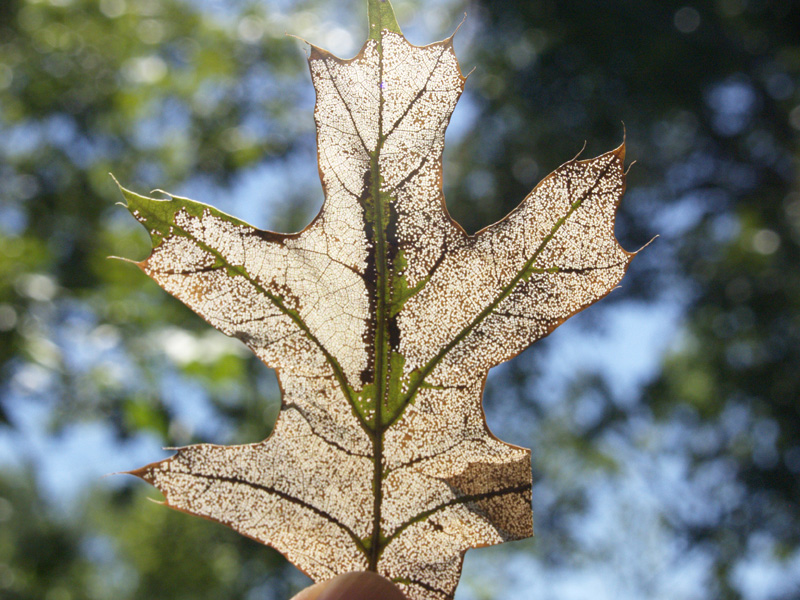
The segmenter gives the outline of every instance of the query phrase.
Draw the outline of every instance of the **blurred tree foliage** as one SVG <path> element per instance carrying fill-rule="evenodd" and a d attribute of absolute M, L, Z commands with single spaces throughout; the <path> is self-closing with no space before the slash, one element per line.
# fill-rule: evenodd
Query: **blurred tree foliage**
<path fill-rule="evenodd" d="M 470 140 L 457 150 L 467 176 L 448 196 L 469 199 L 452 212 L 474 228 L 507 212 L 530 186 L 589 138 L 590 156 L 619 141 L 622 118 L 629 130 L 629 157 L 635 160 L 617 234 L 629 248 L 641 246 L 654 232 L 662 235 L 635 263 L 625 283 L 627 297 L 679 302 L 685 305 L 685 330 L 658 375 L 634 407 L 619 413 L 609 401 L 601 429 L 644 412 L 680 425 L 686 434 L 681 438 L 694 462 L 693 473 L 722 468 L 726 475 L 708 503 L 716 507 L 709 515 L 689 515 L 674 524 L 696 544 L 710 549 L 716 564 L 720 597 L 737 597 L 731 585 L 731 569 L 758 533 L 774 539 L 777 554 L 788 556 L 800 546 L 800 216 L 798 177 L 800 118 L 800 3 L 787 0 L 719 0 L 714 2 L 652 1 L 583 2 L 566 0 L 480 2 L 485 25 L 474 48 L 479 111 Z M 469 189 L 478 162 L 480 178 L 492 184 Z"/>
<path fill-rule="evenodd" d="M 189 2 L 149 0 L 86 0 L 43 2 L 11 0 L 0 3 L 0 368 L 2 372 L 2 419 L 12 428 L 26 420 L 17 413 L 32 405 L 47 408 L 44 426 L 56 433 L 81 421 L 103 422 L 122 440 L 150 432 L 168 446 L 215 437 L 229 441 L 261 439 L 274 419 L 277 399 L 275 384 L 249 357 L 203 334 L 203 324 L 149 283 L 131 266 L 107 260 L 108 256 L 144 257 L 149 243 L 114 204 L 119 197 L 109 171 L 137 189 L 175 188 L 193 178 L 212 192 L 236 184 L 236 175 L 266 158 L 278 166 L 293 149 L 298 133 L 295 116 L 303 84 L 303 57 L 284 34 L 286 23 L 268 22 L 260 16 L 268 7 L 234 7 L 216 17 Z M 0 545 L 0 597 L 61 600 L 84 598 L 284 598 L 290 595 L 282 557 L 205 522 L 193 522 L 144 502 L 144 490 L 86 493 L 70 508 L 43 493 L 34 481 L 23 438 L 19 448 L 22 464 L 10 469 L 0 484 L 0 517 L 5 517 Z M 177 414 L 167 399 L 184 394 L 190 381 L 203 385 L 200 400 L 215 406 L 214 419 L 201 434 Z"/>
<path fill-rule="evenodd" d="M 469 133 L 448 150 L 445 183 L 450 212 L 471 232 L 504 215 L 545 175 L 588 143 L 587 156 L 618 145 L 625 124 L 633 167 L 616 232 L 629 250 L 661 235 L 636 261 L 621 293 L 608 299 L 648 305 L 678 304 L 686 318 L 660 372 L 634 402 L 619 402 L 603 373 L 584 373 L 571 382 L 564 406 L 594 405 L 595 418 L 579 426 L 572 415 L 553 414 L 546 391 L 535 387 L 541 364 L 525 353 L 487 387 L 489 409 L 516 396 L 515 419 L 538 428 L 535 498 L 551 498 L 537 515 L 540 537 L 527 547 L 552 564 L 563 560 L 580 545 L 568 527 L 569 517 L 587 507 L 592 490 L 579 483 L 588 472 L 614 470 L 617 461 L 603 445 L 614 435 L 632 438 L 642 420 L 680 429 L 671 449 L 691 457 L 690 480 L 710 471 L 721 473 L 703 511 L 666 515 L 674 533 L 712 556 L 709 596 L 738 598 L 734 569 L 759 534 L 773 541 L 776 562 L 800 548 L 800 188 L 797 181 L 800 126 L 800 3 L 792 0 L 636 1 L 521 0 L 454 2 L 417 9 L 446 11 L 440 22 L 455 24 L 466 7 L 470 15 L 462 65 L 477 65 L 464 100 L 473 111 Z M 25 429 L 31 406 L 40 406 L 54 435 L 80 422 L 103 422 L 122 441 L 152 436 L 165 446 L 201 441 L 232 443 L 261 439 L 274 418 L 278 392 L 273 378 L 133 269 L 106 256 L 143 257 L 148 247 L 146 236 L 116 207 L 111 171 L 132 189 L 164 188 L 196 197 L 259 224 L 286 230 L 303 226 L 320 194 L 314 175 L 313 97 L 300 51 L 283 32 L 322 32 L 338 10 L 362 19 L 363 6 L 357 1 L 6 0 L 0 4 L 0 412 L 5 433 Z M 294 580 L 280 557 L 216 525 L 150 507 L 141 488 L 100 488 L 69 509 L 42 491 L 22 443 L 21 461 L 0 475 L 0 596 L 12 598 L 287 598 Z M 281 201 L 268 216 L 257 208 L 278 195 Z M 588 313 L 584 323 L 602 321 L 603 309 Z M 187 414 L 186 403 L 202 407 L 200 419 Z"/>
<path fill-rule="evenodd" d="M 287 598 L 291 592 L 280 573 L 288 566 L 276 552 L 264 549 L 230 530 L 223 530 L 206 521 L 184 518 L 177 512 L 164 510 L 154 511 L 152 503 L 146 501 L 144 490 L 111 492 L 105 490 L 87 499 L 75 515 L 68 516 L 60 513 L 45 499 L 40 498 L 32 477 L 5 477 L 0 480 L 0 520 L 4 523 L 0 535 L 0 581 L 4 598 L 11 600 L 85 600 L 101 598 L 200 600 L 267 598 Z"/>
<path fill-rule="evenodd" d="M 146 353 L 154 332 L 171 323 L 191 330 L 202 327 L 185 309 L 164 299 L 132 269 L 105 259 L 109 256 L 143 257 L 147 243 L 112 203 L 117 196 L 109 171 L 137 188 L 174 187 L 194 174 L 210 187 L 228 184 L 236 173 L 268 155 L 277 162 L 291 150 L 298 77 L 303 61 L 282 36 L 251 15 L 253 43 L 245 43 L 237 36 L 238 12 L 220 24 L 187 3 L 125 0 L 46 2 L 9 1 L 0 6 L 0 61 L 3 87 L 0 108 L 3 200 L 0 245 L 4 259 L 0 303 L 1 363 L 24 360 L 50 371 L 44 380 L 60 395 L 58 410 L 74 420 L 84 408 L 89 419 L 104 415 L 123 436 L 146 425 L 164 435 L 168 416 L 156 398 L 129 395 L 130 388 L 106 361 L 96 362 L 69 353 L 70 339 L 58 340 L 58 333 L 68 329 L 91 329 L 94 343 L 113 360 L 112 351 L 121 351 L 142 370 L 136 377 L 156 379 L 160 360 Z"/>

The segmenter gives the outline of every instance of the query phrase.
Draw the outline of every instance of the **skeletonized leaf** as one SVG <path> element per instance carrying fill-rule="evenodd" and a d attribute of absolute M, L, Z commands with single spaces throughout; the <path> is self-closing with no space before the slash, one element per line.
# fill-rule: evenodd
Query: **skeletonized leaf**
<path fill-rule="evenodd" d="M 370 36 L 358 55 L 346 61 L 312 46 L 309 63 L 315 89 L 319 168 L 326 200 L 317 218 L 299 234 L 280 234 L 258 230 L 207 205 L 184 198 L 152 199 L 122 189 L 130 211 L 151 232 L 153 252 L 139 267 L 165 289 L 221 331 L 244 341 L 266 365 L 277 370 L 283 394 L 282 408 L 272 435 L 262 442 L 243 446 L 195 445 L 178 450 L 175 456 L 133 472 L 163 491 L 168 506 L 216 520 L 277 549 L 316 581 L 354 570 L 375 570 L 398 584 L 411 600 L 452 599 L 466 550 L 532 535 L 530 451 L 498 441 L 486 427 L 480 399 L 488 370 L 515 355 L 618 285 L 633 255 L 620 248 L 613 233 L 615 211 L 624 189 L 624 146 L 594 159 L 567 163 L 545 178 L 507 218 L 470 237 L 448 216 L 441 188 L 444 131 L 465 83 L 449 39 L 424 47 L 412 46 L 403 38 L 388 1 L 369 0 Z"/>

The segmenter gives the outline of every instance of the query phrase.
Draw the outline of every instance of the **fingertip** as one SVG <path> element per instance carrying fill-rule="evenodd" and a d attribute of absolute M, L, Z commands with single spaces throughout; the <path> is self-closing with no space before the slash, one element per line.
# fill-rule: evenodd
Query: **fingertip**
<path fill-rule="evenodd" d="M 374 572 L 353 572 L 340 575 L 330 580 L 318 583 L 300 592 L 291 600 L 407 600 L 399 589 L 387 579 Z"/>
<path fill-rule="evenodd" d="M 304 589 L 290 599 L 291 600 L 317 600 L 320 593 L 324 586 L 326 586 L 328 582 L 321 582 Z"/>

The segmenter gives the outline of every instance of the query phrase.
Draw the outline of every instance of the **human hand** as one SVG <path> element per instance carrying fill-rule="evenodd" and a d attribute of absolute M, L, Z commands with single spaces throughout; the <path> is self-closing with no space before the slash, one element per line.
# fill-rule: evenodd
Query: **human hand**
<path fill-rule="evenodd" d="M 340 575 L 334 578 L 311 586 L 303 590 L 290 600 L 407 600 L 401 591 L 387 579 L 373 572 L 353 572 Z"/>

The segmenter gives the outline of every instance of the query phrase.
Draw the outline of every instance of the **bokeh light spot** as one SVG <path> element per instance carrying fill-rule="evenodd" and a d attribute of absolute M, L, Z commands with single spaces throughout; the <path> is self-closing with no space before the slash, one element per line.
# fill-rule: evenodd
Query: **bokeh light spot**
<path fill-rule="evenodd" d="M 695 9 L 691 7 L 684 7 L 675 12 L 674 19 L 674 26 L 682 33 L 687 34 L 695 31 L 700 27 L 701 19 L 699 12 Z"/>

